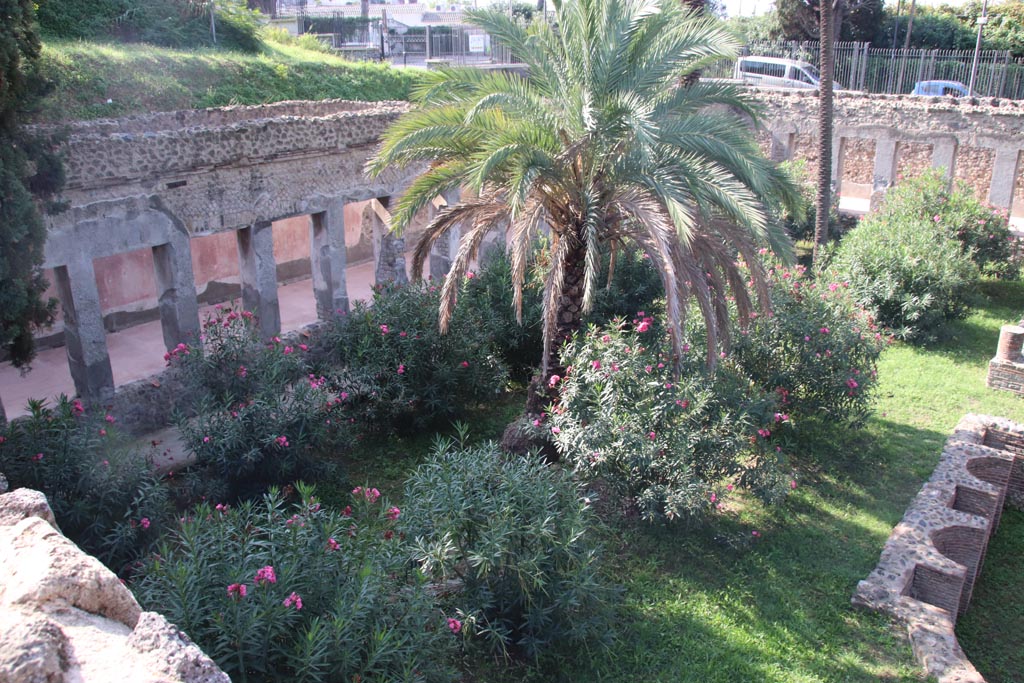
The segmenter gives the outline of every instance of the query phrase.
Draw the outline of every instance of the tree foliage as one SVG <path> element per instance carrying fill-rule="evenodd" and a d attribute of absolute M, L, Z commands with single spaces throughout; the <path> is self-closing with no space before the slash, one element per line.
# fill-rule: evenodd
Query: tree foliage
<path fill-rule="evenodd" d="M 40 90 L 40 80 L 33 74 L 41 52 L 31 0 L 0 0 L 0 140 L 0 347 L 8 352 L 16 366 L 28 363 L 34 355 L 33 328 L 52 322 L 54 304 L 41 297 L 47 286 L 41 271 L 46 234 L 45 227 L 33 194 L 44 196 L 56 190 L 62 180 L 60 164 L 41 141 L 26 136 L 18 127 L 19 118 Z"/>
<path fill-rule="evenodd" d="M 429 74 L 414 95 L 417 106 L 385 132 L 382 148 L 369 165 L 370 173 L 423 161 L 433 162 L 395 205 L 393 227 L 400 232 L 437 194 L 463 186 L 471 197 L 437 215 L 417 247 L 414 267 L 419 272 L 434 240 L 452 228 L 466 229 L 443 290 L 441 324 L 446 326 L 466 270 L 488 231 L 508 224 L 516 305 L 521 301 L 527 263 L 538 235 L 549 228 L 551 243 L 544 290 L 544 377 L 558 370 L 557 348 L 578 329 L 584 313 L 592 307 L 599 285 L 602 246 L 647 252 L 663 278 L 673 347 L 679 352 L 687 302 L 695 300 L 709 331 L 711 349 L 728 344 L 726 296 L 731 295 L 745 317 L 766 294 L 762 269 L 755 265 L 747 279 L 736 268 L 737 252 L 750 264 L 758 264 L 757 245 L 764 244 L 790 254 L 788 238 L 767 219 L 767 204 L 773 196 L 792 202 L 797 192 L 786 176 L 760 154 L 743 114 L 757 115 L 741 89 L 717 82 L 680 87 L 687 74 L 715 61 L 736 57 L 737 42 L 717 20 L 686 13 L 675 0 L 566 0 L 557 6 L 556 27 L 539 21 L 525 27 L 496 12 L 469 12 L 470 20 L 507 46 L 528 66 L 530 77 L 452 68 Z"/>

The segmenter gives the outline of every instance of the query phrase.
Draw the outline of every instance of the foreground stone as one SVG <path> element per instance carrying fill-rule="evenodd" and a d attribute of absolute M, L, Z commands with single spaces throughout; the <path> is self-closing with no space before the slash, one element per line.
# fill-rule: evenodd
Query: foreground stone
<path fill-rule="evenodd" d="M 887 541 L 876 569 L 858 585 L 852 601 L 855 606 L 887 613 L 906 625 L 916 658 L 939 683 L 984 683 L 984 679 L 961 650 L 954 631 L 958 617 L 968 610 L 973 589 L 981 571 L 989 540 L 999 523 L 1004 504 L 1024 506 L 1024 426 L 1003 419 L 969 414 L 962 419 L 947 442 L 933 476 L 926 482 Z"/>
<path fill-rule="evenodd" d="M 131 593 L 110 570 L 60 534 L 43 493 L 22 489 L 0 495 L 0 587 L 0 679 L 5 683 L 89 683 L 130 681 L 144 683 L 230 683 L 230 679 L 197 646 L 159 614 L 142 611 Z"/>

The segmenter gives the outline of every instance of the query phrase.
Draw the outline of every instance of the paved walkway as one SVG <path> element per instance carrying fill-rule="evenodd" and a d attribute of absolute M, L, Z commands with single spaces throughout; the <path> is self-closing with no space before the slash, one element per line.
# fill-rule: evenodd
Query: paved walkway
<path fill-rule="evenodd" d="M 0 364 L 0 396 L 9 419 L 28 413 L 27 403 L 30 398 L 51 398 L 63 393 L 69 396 L 76 394 L 69 371 L 65 347 L 61 346 L 40 351 L 29 373 L 23 375 L 9 363 Z M 156 320 L 106 335 L 115 384 L 117 386 L 161 372 L 166 367 L 162 356 L 165 352 L 160 321 Z M 278 287 L 282 331 L 294 330 L 317 320 L 316 308 L 311 278 Z M 350 265 L 346 270 L 349 301 L 370 299 L 375 270 L 372 261 Z M 200 320 L 204 319 L 206 312 L 213 310 L 210 306 L 200 309 Z"/>

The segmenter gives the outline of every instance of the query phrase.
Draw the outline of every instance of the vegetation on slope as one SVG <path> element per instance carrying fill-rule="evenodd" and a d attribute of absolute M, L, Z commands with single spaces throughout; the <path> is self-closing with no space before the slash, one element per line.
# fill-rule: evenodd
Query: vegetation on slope
<path fill-rule="evenodd" d="M 287 100 L 316 100 L 336 98 L 370 101 L 405 100 L 420 71 L 372 63 L 354 62 L 295 43 L 267 42 L 263 53 L 255 54 L 213 49 L 177 50 L 142 44 L 67 42 L 44 43 L 40 72 L 55 86 L 34 113 L 35 122 L 57 122 L 239 104 L 256 104 Z"/>

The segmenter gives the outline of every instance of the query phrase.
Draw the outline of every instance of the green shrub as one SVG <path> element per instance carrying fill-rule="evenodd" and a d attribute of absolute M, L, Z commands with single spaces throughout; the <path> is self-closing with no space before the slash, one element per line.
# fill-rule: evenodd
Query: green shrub
<path fill-rule="evenodd" d="M 611 627 L 609 608 L 613 592 L 599 577 L 590 499 L 583 497 L 569 473 L 536 460 L 513 457 L 506 460 L 494 442 L 467 449 L 446 441 L 439 443 L 429 460 L 418 468 L 406 483 L 404 525 L 408 538 L 415 538 L 415 558 L 435 580 L 455 582 L 444 601 L 458 609 L 459 625 L 469 644 L 506 657 L 538 658 L 608 643 Z"/>
<path fill-rule="evenodd" d="M 872 390 L 876 383 L 876 363 L 886 340 L 865 312 L 855 305 L 850 295 L 848 282 L 816 281 L 806 276 L 802 266 L 790 269 L 777 266 L 770 271 L 772 309 L 770 314 L 757 316 L 745 331 L 735 332 L 734 356 L 737 363 L 764 391 L 777 393 L 781 411 L 793 418 L 809 418 L 836 423 L 860 424 L 870 411 Z"/>
<path fill-rule="evenodd" d="M 540 283 L 531 278 L 523 292 L 522 325 L 517 321 L 514 307 L 511 262 L 503 250 L 496 248 L 485 254 L 476 276 L 468 281 L 459 302 L 459 306 L 471 309 L 481 316 L 488 335 L 498 354 L 513 376 L 521 380 L 529 378 L 542 355 L 542 312 Z"/>
<path fill-rule="evenodd" d="M 300 485 L 301 501 L 296 507 L 287 506 L 278 492 L 270 492 L 262 502 L 247 502 L 237 507 L 200 505 L 146 563 L 133 589 L 144 608 L 157 610 L 182 629 L 236 681 L 280 681 L 347 683 L 354 681 L 452 681 L 446 658 L 457 642 L 425 590 L 425 578 L 409 561 L 409 549 L 395 529 L 398 512 L 373 489 L 361 488 L 353 492 L 352 505 L 340 514 L 321 507 L 307 488 Z"/>
<path fill-rule="evenodd" d="M 316 456 L 330 453 L 348 444 L 349 434 L 345 402 L 340 391 L 324 377 L 309 373 L 305 344 L 291 345 L 276 337 L 265 343 L 259 338 L 255 317 L 249 312 L 218 305 L 214 315 L 204 321 L 199 345 L 181 344 L 165 356 L 169 365 L 180 370 L 193 398 L 195 417 L 181 415 L 177 421 L 183 440 L 196 457 L 196 466 L 190 471 L 188 498 L 205 496 L 232 500 L 263 492 L 268 485 L 287 484 L 299 478 L 316 479 L 329 469 Z"/>
<path fill-rule="evenodd" d="M 429 282 L 402 285 L 389 283 L 375 287 L 371 305 L 356 302 L 350 315 L 344 317 L 331 330 L 335 359 L 347 369 L 334 378 L 339 388 L 349 394 L 348 404 L 359 424 L 369 429 L 415 431 L 456 416 L 470 405 L 491 399 L 505 388 L 507 373 L 490 340 L 482 311 L 466 306 L 457 306 L 447 334 L 441 334 L 438 327 L 439 288 Z"/>
<path fill-rule="evenodd" d="M 1006 213 L 982 204 L 967 185 L 959 184 L 950 191 L 940 169 L 933 169 L 916 178 L 903 181 L 889 192 L 878 212 L 878 219 L 889 222 L 910 221 L 932 221 L 950 237 L 957 241 L 983 273 L 1003 277 L 1016 277 L 1019 269 L 1015 254 L 1015 241 L 1010 232 Z"/>
<path fill-rule="evenodd" d="M 960 243 L 949 236 L 944 228 L 931 218 L 884 213 L 871 214 L 841 242 L 824 276 L 825 280 L 850 283 L 850 292 L 856 304 L 866 309 L 876 322 L 890 329 L 897 338 L 915 341 L 933 340 L 947 321 L 965 317 L 980 274 L 977 267 L 963 250 Z"/>
<path fill-rule="evenodd" d="M 87 413 L 81 402 L 61 396 L 53 408 L 32 401 L 30 416 L 12 422 L 0 431 L 0 471 L 6 475 L 12 488 L 32 488 L 46 494 L 59 526 L 68 538 L 118 572 L 154 543 L 170 514 L 166 489 L 152 472 L 151 459 L 145 454 L 129 448 L 116 432 L 113 415 Z"/>
<path fill-rule="evenodd" d="M 559 451 L 585 479 L 602 479 L 634 502 L 644 520 L 695 518 L 713 510 L 726 489 L 734 483 L 745 485 L 767 501 L 776 500 L 785 492 L 787 480 L 780 448 L 772 440 L 775 427 L 786 419 L 777 409 L 776 398 L 760 390 L 725 359 L 713 374 L 706 372 L 703 351 L 686 347 L 678 379 L 673 376 L 665 339 L 649 328 L 650 318 L 644 318 L 629 332 L 622 323 L 603 328 L 592 327 L 564 348 L 561 361 L 568 368 L 566 377 L 551 376 L 549 382 L 559 387 L 559 403 L 537 421 L 542 427 L 546 422 Z"/>

